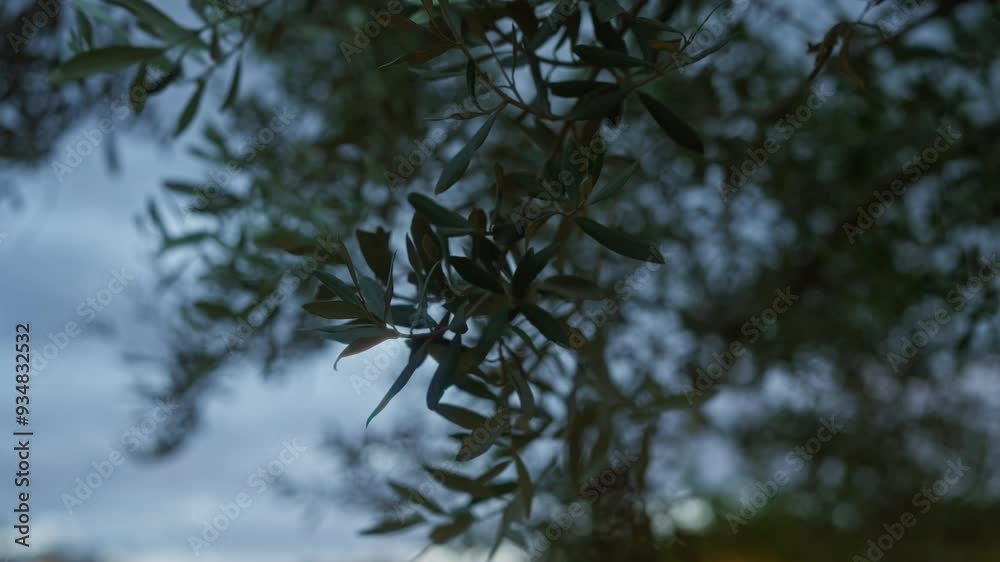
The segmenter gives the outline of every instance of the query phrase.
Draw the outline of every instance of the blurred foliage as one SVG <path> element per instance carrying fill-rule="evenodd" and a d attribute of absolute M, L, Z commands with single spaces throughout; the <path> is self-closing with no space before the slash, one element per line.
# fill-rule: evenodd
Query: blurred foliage
<path fill-rule="evenodd" d="M 203 404 L 235 375 L 284 376 L 292 363 L 335 346 L 341 356 L 392 356 L 393 377 L 343 372 L 346 388 L 388 387 L 363 439 L 359 429 L 330 436 L 329 448 L 346 477 L 334 488 L 299 481 L 287 491 L 306 502 L 351 501 L 381 513 L 370 535 L 420 528 L 433 544 L 461 537 L 489 549 L 508 541 L 540 559 L 725 559 L 728 540 L 737 543 L 741 559 L 848 558 L 867 548 L 857 537 L 877 538 L 957 458 L 969 465 L 933 516 L 935 532 L 907 541 L 905 559 L 946 560 L 968 547 L 984 560 L 996 554 L 981 526 L 950 527 L 951 515 L 973 523 L 994 509 L 997 490 L 997 284 L 998 134 L 997 4 L 959 1 L 778 4 L 748 0 L 719 4 L 668 0 L 436 1 L 345 4 L 289 0 L 188 2 L 199 24 L 186 27 L 142 0 L 113 0 L 92 9 L 134 22 L 126 42 L 77 25 L 75 46 L 50 78 L 71 88 L 109 72 L 127 79 L 137 114 L 154 96 L 183 95 L 187 101 L 169 128 L 189 140 L 198 115 L 209 115 L 191 152 L 205 161 L 207 179 L 170 178 L 143 221 L 161 243 L 162 307 L 171 325 L 168 358 L 153 359 L 168 375 L 146 381 L 147 394 L 182 406 L 151 453 L 169 454 L 189 439 Z M 453 433 L 441 435 L 412 420 L 395 429 L 376 416 L 406 384 L 426 388 L 427 417 L 443 418 Z M 726 520 L 754 485 L 774 479 L 778 469 L 792 474 L 734 536 Z M 674 495 L 674 478 L 714 507 L 714 530 L 686 531 L 674 509 L 692 499 Z M 721 486 L 703 466 L 722 458 L 742 480 Z M 358 486 L 359 475 L 376 478 L 377 486 Z M 410 378 L 424 364 L 430 376 Z"/>

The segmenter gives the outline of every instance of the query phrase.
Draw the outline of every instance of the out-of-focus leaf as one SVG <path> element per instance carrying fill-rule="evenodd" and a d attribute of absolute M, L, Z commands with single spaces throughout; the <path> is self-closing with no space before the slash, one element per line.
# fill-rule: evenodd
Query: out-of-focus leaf
<path fill-rule="evenodd" d="M 442 544 L 446 542 L 465 531 L 475 520 L 470 513 L 465 513 L 460 515 L 453 521 L 439 525 L 433 528 L 429 536 L 430 540 L 435 544 Z"/>
<path fill-rule="evenodd" d="M 448 404 L 438 404 L 435 411 L 449 421 L 465 429 L 474 430 L 485 425 L 486 419 L 484 416 L 465 408 Z"/>
<path fill-rule="evenodd" d="M 135 64 L 148 61 L 162 54 L 164 49 L 158 48 L 123 46 L 110 46 L 81 53 L 62 64 L 52 71 L 50 78 L 55 84 L 61 84 L 99 73 L 110 72 Z"/>
<path fill-rule="evenodd" d="M 398 495 L 402 499 L 423 507 L 436 514 L 444 515 L 445 511 L 440 505 L 417 490 L 413 488 L 397 482 L 389 480 L 389 485 Z"/>
<path fill-rule="evenodd" d="M 611 181 L 594 190 L 588 199 L 588 205 L 592 205 L 603 201 L 617 194 L 625 184 L 638 167 L 640 163 L 636 162 L 627 169 L 625 173 Z"/>
<path fill-rule="evenodd" d="M 696 131 L 679 117 L 657 100 L 640 92 L 639 96 L 640 100 L 650 114 L 657 123 L 667 134 L 673 140 L 679 145 L 700 154 L 704 154 L 704 146 Z"/>
<path fill-rule="evenodd" d="M 361 531 L 360 534 L 365 535 L 376 535 L 393 533 L 407 529 L 425 521 L 424 517 L 417 513 L 401 518 L 391 518 L 380 521 L 371 527 Z"/>
<path fill-rule="evenodd" d="M 200 80 L 195 91 L 187 103 L 180 116 L 174 133 L 175 137 L 181 135 L 191 123 L 197 113 L 206 84 L 206 80 Z"/>
<path fill-rule="evenodd" d="M 368 317 L 367 311 L 356 304 L 344 301 L 318 301 L 304 304 L 303 309 L 314 315 L 329 319 L 360 319 Z"/>
<path fill-rule="evenodd" d="M 617 50 L 603 48 L 591 45 L 577 45 L 572 51 L 586 63 L 594 66 L 614 68 L 626 68 L 645 67 L 649 64 L 642 59 L 637 58 Z"/>
<path fill-rule="evenodd" d="M 435 193 L 441 193 L 447 190 L 459 180 L 467 169 L 476 150 L 483 144 L 500 112 L 496 111 L 491 115 L 469 141 L 445 166 L 435 186 Z"/>
<path fill-rule="evenodd" d="M 225 109 L 231 107 L 237 98 L 238 94 L 241 77 L 241 71 L 242 59 L 237 59 L 226 96 L 221 109 Z"/>
<path fill-rule="evenodd" d="M 518 476 L 518 484 L 526 517 L 530 517 L 532 501 L 534 494 L 534 487 L 528 471 L 522 459 L 517 453 L 512 451 L 511 454 L 514 460 Z"/>
<path fill-rule="evenodd" d="M 591 6 L 594 11 L 597 18 L 600 22 L 606 22 L 618 15 L 624 13 L 623 8 L 614 0 L 591 0 Z"/>
<path fill-rule="evenodd" d="M 616 229 L 612 229 L 586 218 L 576 217 L 576 222 L 585 233 L 599 243 L 617 253 L 624 256 L 639 260 L 662 264 L 666 262 L 655 245 Z"/>
<path fill-rule="evenodd" d="M 614 87 L 615 83 L 592 80 L 568 80 L 570 81 L 550 82 L 549 86 L 553 94 L 560 97 L 569 98 L 577 98 L 601 88 L 607 88 Z"/>
<path fill-rule="evenodd" d="M 193 31 L 184 28 L 158 9 L 144 0 L 108 0 L 109 3 L 125 8 L 135 16 L 140 24 L 144 26 L 157 37 L 176 43 L 184 41 L 193 40 L 197 38 Z M 205 46 L 198 41 L 200 45 Z"/>
<path fill-rule="evenodd" d="M 540 282 L 538 286 L 540 290 L 569 299 L 581 299 L 586 300 L 606 298 L 607 292 L 602 289 L 591 281 L 581 277 L 566 275 L 557 275 L 548 278 Z"/>

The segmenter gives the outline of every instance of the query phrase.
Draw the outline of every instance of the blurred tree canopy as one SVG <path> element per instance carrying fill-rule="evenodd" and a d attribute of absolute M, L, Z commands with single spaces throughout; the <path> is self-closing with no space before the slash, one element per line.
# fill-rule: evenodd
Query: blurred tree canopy
<path fill-rule="evenodd" d="M 170 178 L 143 218 L 160 245 L 163 310 L 170 323 L 169 356 L 154 360 L 168 376 L 145 379 L 149 397 L 174 401 L 180 408 L 150 453 L 170 454 L 197 428 L 200 408 L 230 375 L 290 376 L 293 363 L 317 352 L 371 358 L 364 368 L 337 372 L 358 393 L 386 393 L 367 423 L 329 437 L 344 474 L 380 474 L 373 460 L 391 456 L 393 470 L 372 487 L 297 481 L 287 491 L 307 502 L 352 501 L 380 513 L 370 535 L 418 529 L 434 544 L 462 538 L 491 550 L 506 542 L 538 559 L 650 560 L 701 555 L 738 537 L 778 534 L 794 522 L 801 534 L 777 539 L 759 556 L 872 557 L 865 540 L 878 538 L 909 509 L 924 526 L 958 512 L 966 534 L 910 533 L 906 559 L 941 559 L 940 540 L 955 540 L 984 560 L 996 555 L 976 546 L 997 494 L 997 244 L 1000 82 L 997 3 L 953 0 L 782 3 L 651 0 L 438 0 L 343 3 L 289 0 L 189 1 L 197 26 L 184 25 L 143 0 L 111 0 L 74 13 L 74 38 L 51 80 L 72 90 L 110 73 L 126 83 L 135 113 L 158 96 L 185 96 L 184 108 L 168 126 L 206 165 L 205 178 Z M 406 385 L 426 393 L 426 412 L 399 428 L 378 415 Z M 718 541 L 694 537 L 698 503 L 692 497 L 711 498 Z M 933 490 L 952 462 L 964 467 L 946 493 Z M 130 22 L 125 34 L 99 33 L 106 21 Z M 954 500 L 923 520 L 922 501 Z M 821 554 L 808 549 L 834 536 L 850 537 Z M 741 480 L 721 486 L 709 476 L 721 470 Z M 424 428 L 439 418 L 449 425 L 444 434 Z"/>

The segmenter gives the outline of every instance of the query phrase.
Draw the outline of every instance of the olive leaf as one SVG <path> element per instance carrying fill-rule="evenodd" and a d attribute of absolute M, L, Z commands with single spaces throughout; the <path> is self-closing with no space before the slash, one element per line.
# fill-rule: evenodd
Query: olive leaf
<path fill-rule="evenodd" d="M 580 217 L 576 217 L 575 221 L 585 233 L 599 243 L 618 254 L 639 260 L 662 264 L 666 262 L 662 255 L 654 245 L 619 230 L 607 227 L 592 220 Z"/>

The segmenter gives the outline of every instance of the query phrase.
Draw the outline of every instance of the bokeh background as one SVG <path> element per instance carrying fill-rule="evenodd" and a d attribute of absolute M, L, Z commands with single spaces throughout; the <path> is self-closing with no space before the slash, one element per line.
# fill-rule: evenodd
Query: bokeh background
<path fill-rule="evenodd" d="M 665 560 L 847 560 L 864 553 L 914 498 L 960 459 L 971 467 L 886 555 L 887 560 L 997 560 L 1000 544 L 989 528 L 997 519 L 1000 378 L 997 374 L 997 279 L 990 277 L 969 294 L 969 315 L 948 324 L 901 376 L 887 364 L 909 326 L 932 315 L 950 289 L 969 282 L 997 251 L 999 66 L 996 2 L 796 1 L 768 3 L 745 0 L 734 8 L 738 39 L 683 77 L 691 85 L 675 94 L 717 152 L 710 163 L 673 156 L 653 129 L 630 126 L 611 151 L 642 156 L 642 185 L 616 215 L 669 226 L 668 267 L 645 282 L 613 326 L 630 335 L 608 361 L 618 380 L 669 379 L 740 336 L 740 326 L 781 288 L 767 278 L 784 267 L 821 280 L 760 344 L 760 356 L 697 416 L 664 420 L 653 492 L 640 499 L 656 512 L 657 556 Z M 31 554 L 13 545 L 11 437 L 3 441 L 1 554 L 11 560 L 408 560 L 427 542 L 421 535 L 358 536 L 376 517 L 384 475 L 406 473 L 399 457 L 417 456 L 424 437 L 446 431 L 424 411 L 420 392 L 404 392 L 380 418 L 383 430 L 365 432 L 364 421 L 403 361 L 399 355 L 370 386 L 359 388 L 348 378 L 370 366 L 363 354 L 333 366 L 337 346 L 294 341 L 294 330 L 279 327 L 213 366 L 189 394 L 182 392 L 185 355 L 219 334 L 181 313 L 191 302 L 227 293 L 223 276 L 200 277 L 213 253 L 198 244 L 167 250 L 149 208 L 175 233 L 250 224 L 274 211 L 327 204 L 345 224 L 406 225 L 405 191 L 430 191 L 436 167 L 427 165 L 395 192 L 379 180 L 434 127 L 423 119 L 462 97 L 461 86 L 436 81 L 414 86 L 415 75 L 376 69 L 387 57 L 379 43 L 348 62 L 340 45 L 368 18 L 363 3 L 321 2 L 311 18 L 292 19 L 281 37 L 272 23 L 302 7 L 292 0 L 269 7 L 242 61 L 243 80 L 235 112 L 221 113 L 232 63 L 209 82 L 201 110 L 184 135 L 173 135 L 191 88 L 153 97 L 139 117 L 121 103 L 130 76 L 101 77 L 75 87 L 54 87 L 47 74 L 70 53 L 81 13 L 92 19 L 98 36 L 129 20 L 125 11 L 69 0 L 17 50 L 9 39 L 39 7 L 32 2 L 4 1 L 0 119 L 0 251 L 3 265 L 0 312 L 11 340 L 14 323 L 30 322 L 36 350 L 51 342 L 59 351 L 34 366 L 32 383 Z M 296 187 L 261 192 L 229 223 L 186 213 L 164 181 L 203 181 L 227 159 L 210 155 L 220 135 L 235 148 L 286 112 L 291 123 L 240 169 L 245 181 Z M 962 132 L 952 167 L 916 180 L 896 208 L 850 252 L 830 241 L 840 231 L 838 208 L 895 174 L 948 124 Z M 779 117 L 802 106 L 814 90 L 825 97 L 808 120 L 726 204 L 719 188 Z M 902 34 L 799 87 L 814 68 L 817 46 L 838 22 L 859 20 L 875 23 L 868 45 Z M 730 518 L 781 468 L 797 474 L 734 530 Z M 190 541 L 241 493 L 251 502 L 198 553 Z M 787 457 L 814 437 L 833 415 L 845 428 L 797 469 Z M 691 30 L 714 5 L 700 2 L 650 2 L 650 13 L 674 6 L 681 27 Z M 483 559 L 482 545 L 474 541 L 432 549 L 423 560 Z M 197 26 L 194 2 L 152 2 L 182 25 Z M 516 130 L 493 139 L 495 154 L 510 156 Z M 94 148 L 69 169 L 59 167 L 82 141 Z M 12 346 L 2 345 L 0 364 L 13 365 Z M 113 124 L 96 142 L 92 132 L 106 118 Z M 80 335 L 64 337 L 67 322 L 80 324 Z M 3 404 L 12 403 L 13 383 L 4 383 Z M 510 545 L 498 557 L 523 559 Z M 231 269 L 230 282 L 255 268 Z"/>

